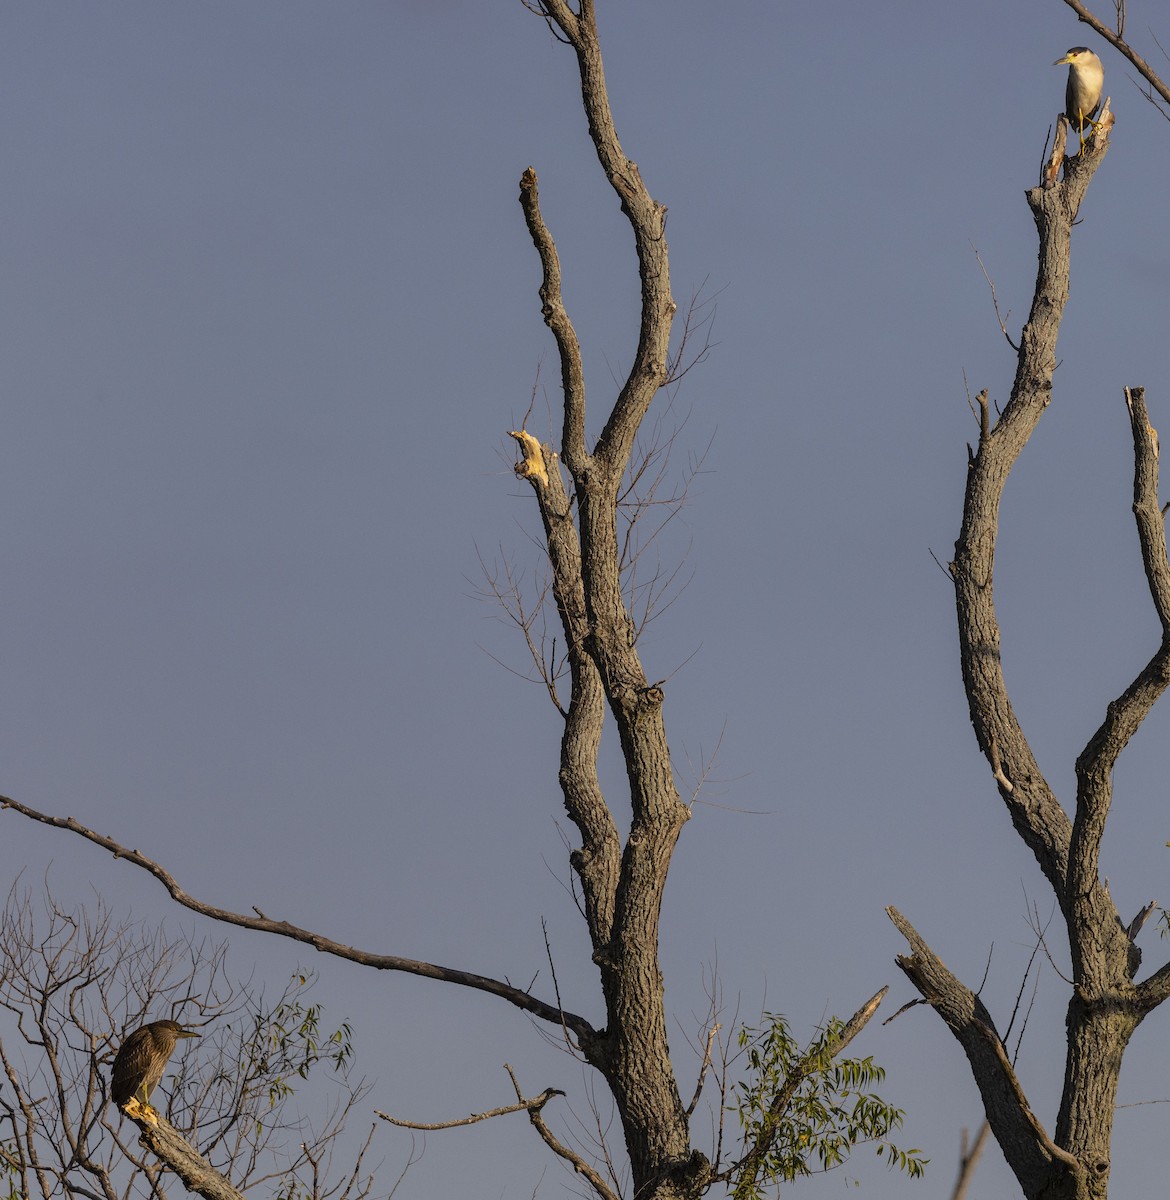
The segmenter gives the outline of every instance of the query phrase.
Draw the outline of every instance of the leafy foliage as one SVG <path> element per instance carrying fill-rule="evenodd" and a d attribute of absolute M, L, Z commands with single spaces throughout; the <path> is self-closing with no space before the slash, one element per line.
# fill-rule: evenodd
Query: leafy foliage
<path fill-rule="evenodd" d="M 323 1009 L 320 1005 L 305 1005 L 294 991 L 269 1011 L 256 1012 L 253 1036 L 240 1048 L 256 1057 L 257 1079 L 262 1079 L 267 1087 L 270 1109 L 294 1092 L 292 1078 L 307 1079 L 314 1064 L 322 1062 L 345 1076 L 353 1057 L 352 1028 L 348 1021 L 331 1033 L 322 1036 L 320 1024 Z M 302 988 L 308 982 L 302 975 L 299 979 Z"/>
<path fill-rule="evenodd" d="M 22 1193 L 18 1190 L 19 1178 L 19 1147 L 16 1142 L 0 1142 L 0 1188 L 6 1187 L 7 1191 L 0 1192 L 0 1200 L 22 1200 Z"/>
<path fill-rule="evenodd" d="M 735 1107 L 743 1129 L 746 1152 L 733 1173 L 732 1194 L 736 1200 L 760 1200 L 770 1187 L 843 1165 L 858 1144 L 877 1143 L 877 1154 L 912 1178 L 922 1177 L 927 1161 L 918 1149 L 902 1150 L 889 1140 L 889 1134 L 902 1126 L 904 1112 L 868 1090 L 884 1080 L 884 1070 L 869 1058 L 835 1060 L 833 1056 L 845 1027 L 837 1018 L 831 1020 L 809 1047 L 803 1049 L 792 1036 L 784 1016 L 766 1013 L 764 1028 L 742 1027 L 737 1040 L 747 1062 L 747 1078 L 736 1086 Z"/>

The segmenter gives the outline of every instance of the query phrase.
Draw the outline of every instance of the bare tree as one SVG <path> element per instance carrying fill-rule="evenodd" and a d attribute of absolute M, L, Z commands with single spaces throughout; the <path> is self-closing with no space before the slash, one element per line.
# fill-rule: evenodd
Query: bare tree
<path fill-rule="evenodd" d="M 329 1032 L 321 1026 L 321 1007 L 307 1002 L 311 978 L 297 973 L 274 1003 L 228 975 L 226 945 L 169 936 L 161 929 L 116 920 L 100 897 L 84 908 L 62 908 L 47 887 L 42 898 L 15 884 L 0 915 L 0 1138 L 0 1180 L 21 1197 L 127 1197 L 160 1195 L 166 1163 L 202 1195 L 237 1195 L 245 1188 L 265 1187 L 275 1195 L 359 1200 L 372 1194 L 373 1173 L 362 1166 L 366 1147 L 360 1144 L 345 1167 L 330 1165 L 345 1122 L 368 1088 L 345 1078 L 352 1051 L 348 1025 Z M 160 1090 L 168 1117 L 157 1130 L 142 1125 L 144 1154 L 129 1134 L 138 1130 L 108 1099 L 109 1065 L 126 1032 L 162 1015 L 179 1017 L 208 1032 L 174 1061 Z M 292 1107 L 298 1085 L 332 1067 L 330 1086 L 321 1090 L 324 1116 L 316 1129 Z"/>
<path fill-rule="evenodd" d="M 1138 982 L 1141 955 L 1134 942 L 1149 907 L 1131 921 L 1123 920 L 1099 874 L 1100 845 L 1112 797 L 1113 768 L 1119 756 L 1170 681 L 1170 578 L 1163 513 L 1158 500 L 1158 445 L 1140 388 L 1126 389 L 1135 458 L 1133 510 L 1151 599 L 1162 628 L 1161 645 L 1128 687 L 1107 705 L 1104 719 L 1076 761 L 1076 793 L 1071 817 L 1045 780 L 1010 701 L 1003 674 L 993 580 L 1000 500 L 1008 475 L 1052 399 L 1057 336 L 1069 292 L 1071 232 L 1088 185 L 1106 155 L 1112 116 L 1106 109 L 1083 154 L 1065 159 L 1066 122 L 1059 121 L 1057 142 L 1040 184 L 1026 195 L 1039 233 L 1039 262 L 1032 308 L 1020 338 L 1014 386 L 1002 413 L 994 413 L 986 391 L 978 396 L 979 444 L 969 454 L 962 526 L 950 568 L 956 591 L 962 676 L 977 741 L 1015 830 L 1035 856 L 1062 916 L 1073 968 L 1067 1014 L 1067 1054 L 1062 1097 L 1051 1134 L 1032 1109 L 992 1018 L 977 994 L 955 977 L 905 917 L 891 907 L 889 915 L 912 949 L 897 961 L 924 999 L 939 1013 L 966 1052 L 994 1136 L 1027 1197 L 1048 1200 L 1102 1200 L 1107 1194 L 1114 1106 L 1122 1056 L 1139 1023 L 1170 994 L 1170 965 Z"/>
<path fill-rule="evenodd" d="M 71 819 L 48 816 L 11 799 L 0 805 L 80 835 L 154 875 L 180 904 L 218 920 L 293 939 L 372 968 L 409 972 L 493 994 L 552 1027 L 567 1048 L 603 1077 L 617 1109 L 632 1193 L 639 1200 L 691 1200 L 723 1182 L 747 1198 L 781 1180 L 840 1163 L 857 1142 L 874 1140 L 893 1162 L 914 1174 L 922 1168 L 916 1152 L 900 1152 L 885 1140 L 902 1115 L 864 1089 L 881 1074 L 870 1061 L 844 1062 L 838 1056 L 870 1019 L 885 992 L 882 988 L 847 1021 L 831 1020 L 807 1048 L 793 1041 L 780 1017 L 748 1036 L 742 1062 L 746 1071 L 739 1110 L 745 1133 L 738 1154 L 722 1152 L 722 1114 L 734 1081 L 721 1072 L 718 1135 L 708 1153 L 695 1146 L 689 1123 L 708 1065 L 688 1106 L 669 1049 L 658 943 L 663 894 L 675 846 L 690 813 L 676 786 L 663 716 L 664 682 L 647 674 L 637 647 L 637 632 L 672 577 L 650 567 L 640 576 L 631 571 L 648 544 L 632 527 L 652 507 L 669 518 L 680 498 L 658 486 L 659 457 L 650 418 L 648 444 L 639 448 L 645 419 L 660 390 L 706 352 L 686 345 L 699 323 L 690 322 L 671 348 L 674 317 L 664 206 L 653 198 L 619 140 L 610 109 L 592 0 L 524 0 L 576 57 L 589 133 L 605 178 L 615 191 L 633 236 L 642 298 L 634 359 L 591 445 L 586 433 L 586 388 L 579 341 L 562 298 L 560 257 L 540 204 L 537 175 L 530 167 L 520 179 L 520 206 L 542 270 L 541 311 L 557 345 L 562 391 L 560 449 L 542 443 L 525 428 L 510 432 L 522 455 L 515 472 L 529 483 L 540 521 L 563 650 L 544 656 L 545 637 L 529 605 L 506 609 L 527 637 L 543 683 L 563 718 L 558 776 L 566 811 L 580 841 L 570 854 L 603 996 L 604 1016 L 597 1022 L 505 981 L 435 964 L 361 950 L 284 921 L 226 910 L 190 896 L 163 866 Z M 608 1148 L 599 1136 L 600 1168 L 556 1135 L 541 1116 L 556 1089 L 526 1099 L 517 1081 L 515 1111 L 526 1111 L 537 1133 L 605 1200 L 620 1191 Z M 599 781 L 598 758 L 603 726 L 615 727 L 626 769 L 630 823 L 620 829 Z M 518 593 L 507 573 L 489 579 L 490 590 L 506 604 Z"/>

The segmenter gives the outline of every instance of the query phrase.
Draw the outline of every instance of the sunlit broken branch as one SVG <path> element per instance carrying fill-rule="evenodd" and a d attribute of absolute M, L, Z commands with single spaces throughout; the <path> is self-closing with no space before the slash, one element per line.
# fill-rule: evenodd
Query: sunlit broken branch
<path fill-rule="evenodd" d="M 515 472 L 519 477 L 538 480 L 543 486 L 548 487 L 548 474 L 545 463 L 544 452 L 539 440 L 525 430 L 508 431 L 508 435 L 518 441 L 523 458 L 514 467 Z"/>

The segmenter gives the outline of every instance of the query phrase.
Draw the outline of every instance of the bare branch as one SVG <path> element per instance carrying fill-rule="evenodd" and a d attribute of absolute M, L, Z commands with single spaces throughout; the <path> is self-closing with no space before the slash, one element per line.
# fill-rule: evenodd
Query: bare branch
<path fill-rule="evenodd" d="M 371 953 L 344 945 L 322 935 L 287 922 L 271 920 L 265 916 L 250 917 L 200 901 L 185 892 L 171 874 L 153 860 L 87 828 L 74 819 L 49 816 L 6 797 L 0 797 L 0 811 L 10 809 L 40 823 L 70 831 L 153 875 L 180 905 L 211 919 L 240 927 L 273 934 L 310 945 L 316 950 L 376 969 L 398 971 L 452 983 L 496 995 L 526 1012 L 557 1025 L 564 1024 L 580 1039 L 587 1040 L 596 1034 L 585 1018 L 558 1009 L 504 982 L 460 970 L 390 955 Z"/>
<path fill-rule="evenodd" d="M 468 1126 L 486 1120 L 520 1111 L 531 1110 L 533 1106 L 541 1107 L 555 1096 L 565 1096 L 564 1092 L 558 1089 L 548 1088 L 537 1097 L 530 1100 L 521 1099 L 518 1103 L 499 1107 L 480 1113 L 472 1114 L 464 1118 L 435 1123 L 423 1123 L 393 1117 L 379 1110 L 375 1110 L 375 1115 L 382 1120 L 399 1127 L 417 1131 L 437 1131 Z"/>
<path fill-rule="evenodd" d="M 1126 929 L 1126 934 L 1131 942 L 1135 941 L 1138 934 L 1150 916 L 1157 908 L 1157 901 L 1151 900 L 1137 913 Z"/>
<path fill-rule="evenodd" d="M 1070 892 L 1088 920 L 1098 876 L 1100 845 L 1112 798 L 1113 772 L 1118 757 L 1170 683 L 1170 563 L 1167 559 L 1166 532 L 1158 497 L 1158 440 L 1147 413 L 1143 388 L 1126 388 L 1125 397 L 1131 420 L 1135 463 L 1133 508 L 1150 595 L 1162 627 L 1162 642 L 1154 656 L 1122 694 L 1107 707 L 1106 717 L 1077 760 L 1077 809 L 1070 846 Z"/>
<path fill-rule="evenodd" d="M 1159 469 L 1160 451 L 1158 435 L 1149 420 L 1144 388 L 1125 388 L 1125 399 L 1130 416 L 1135 455 L 1134 510 L 1144 566 L 1153 603 L 1161 624 L 1164 638 L 1170 639 L 1170 564 L 1167 559 L 1165 512 L 1159 501 Z"/>
<path fill-rule="evenodd" d="M 716 1023 L 711 1026 L 708 1032 L 704 1053 L 693 1097 L 686 1110 L 688 1120 L 694 1112 L 702 1092 L 706 1076 L 712 1060 L 712 1047 L 715 1039 L 722 1026 Z"/>
<path fill-rule="evenodd" d="M 704 362 L 714 347 L 711 337 L 716 313 L 716 300 L 719 293 L 709 299 L 701 299 L 707 280 L 705 280 L 693 293 L 684 318 L 682 333 L 668 363 L 668 373 L 664 386 L 675 385 L 694 367 Z M 702 342 L 697 350 L 691 349 L 695 336 L 702 333 Z"/>
<path fill-rule="evenodd" d="M 545 1092 L 545 1098 L 532 1101 L 525 1100 L 511 1065 L 505 1064 L 521 1107 L 527 1108 L 531 1122 L 543 1140 L 555 1154 L 571 1165 L 573 1169 L 587 1181 L 601 1200 L 619 1200 L 617 1194 L 612 1191 L 598 1172 L 583 1158 L 556 1138 L 543 1120 L 542 1109 L 549 1095 Z"/>
<path fill-rule="evenodd" d="M 1057 1146 L 1033 1114 L 991 1017 L 980 999 L 948 970 L 940 959 L 896 908 L 887 907 L 886 913 L 911 946 L 911 956 L 898 956 L 897 963 L 926 1001 L 939 1013 L 966 1053 L 991 1126 L 1009 1164 L 1027 1194 L 1041 1194 L 1045 1186 L 1069 1175 L 1082 1180 L 1086 1171 L 1076 1158 Z"/>
<path fill-rule="evenodd" d="M 1056 340 L 1069 290 L 1069 246 L 1072 225 L 1089 182 L 1108 149 L 1107 135 L 1097 141 L 1096 132 L 1082 156 L 1064 160 L 1064 178 L 1056 186 L 1035 188 L 1026 195 L 1040 235 L 1039 263 L 1032 307 L 1021 336 L 1016 376 L 1008 404 L 992 424 L 986 393 L 979 394 L 980 440 L 969 466 L 962 525 L 950 571 L 955 582 L 963 676 L 973 727 L 1016 828 L 1032 851 L 1059 898 L 1065 896 L 1071 823 L 1043 776 L 1010 703 L 1000 659 L 1000 633 L 992 588 L 1000 498 L 1009 473 L 1051 399 Z"/>
<path fill-rule="evenodd" d="M 529 232 L 543 267 L 543 279 L 539 292 L 544 320 L 554 335 L 560 359 L 564 402 L 564 425 L 562 437 L 562 451 L 566 464 L 574 475 L 581 469 L 587 457 L 585 441 L 585 388 L 580 345 L 562 300 L 560 263 L 555 244 L 541 213 L 536 172 L 530 167 L 523 173 L 520 183 L 520 200 Z"/>
<path fill-rule="evenodd" d="M 974 1141 L 969 1144 L 967 1129 L 962 1130 L 959 1173 L 950 1200 L 965 1200 L 978 1161 L 986 1145 L 990 1130 L 990 1124 L 985 1120 L 981 1125 Z"/>
<path fill-rule="evenodd" d="M 520 630 L 536 672 L 535 677 L 516 671 L 490 652 L 489 656 L 506 670 L 530 682 L 539 682 L 544 686 L 553 705 L 564 718 L 567 714 L 559 695 L 557 685 L 567 669 L 566 657 L 563 652 L 558 653 L 556 639 L 548 634 L 546 621 L 547 603 L 552 585 L 551 577 L 536 578 L 534 588 L 535 594 L 530 604 L 525 600 L 524 591 L 510 562 L 505 560 L 502 567 L 490 567 L 477 547 L 477 555 L 487 588 L 478 590 L 480 596 L 498 605 L 509 621 Z"/>
<path fill-rule="evenodd" d="M 1137 986 L 1137 1002 L 1145 1012 L 1151 1011 L 1170 996 L 1170 963 L 1167 963 L 1143 982 Z"/>
<path fill-rule="evenodd" d="M 1006 340 L 1014 351 L 1019 352 L 1019 347 L 1008 333 L 1006 326 L 1006 317 L 1000 313 L 995 286 L 984 264 L 977 248 L 972 243 L 972 249 L 982 272 L 991 292 L 996 319 Z"/>
<path fill-rule="evenodd" d="M 637 429 L 657 390 L 669 377 L 669 339 L 676 306 L 670 292 L 670 274 L 665 229 L 666 208 L 652 200 L 635 163 L 624 154 L 613 122 L 591 0 L 582 4 L 576 15 L 563 0 L 541 0 L 542 14 L 554 21 L 576 51 L 581 79 L 582 97 L 592 141 L 606 177 L 619 198 L 634 234 L 642 290 L 642 311 L 638 343 L 633 363 L 594 452 L 617 478 L 622 474 Z M 581 464 L 575 456 L 585 447 L 570 441 L 568 428 L 563 448 L 566 464 L 576 477 Z M 571 405 L 566 402 L 566 423 L 568 427 Z M 537 236 L 528 222 L 535 243 Z"/>

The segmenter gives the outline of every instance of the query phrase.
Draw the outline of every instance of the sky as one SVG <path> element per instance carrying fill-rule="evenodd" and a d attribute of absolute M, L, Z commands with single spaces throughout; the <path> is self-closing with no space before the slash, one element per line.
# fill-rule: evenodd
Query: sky
<path fill-rule="evenodd" d="M 303 924 L 348 944 L 526 982 L 551 999 L 543 921 L 566 1006 L 600 1023 L 599 989 L 571 895 L 557 772 L 558 717 L 529 674 L 522 640 L 484 593 L 483 561 L 535 579 L 537 514 L 506 432 L 520 424 L 555 445 L 560 374 L 537 294 L 539 268 L 517 201 L 520 173 L 534 166 L 585 361 L 594 434 L 635 348 L 638 288 L 630 234 L 588 143 L 572 55 L 518 2 L 13 3 L 0 40 L 0 130 L 6 163 L 0 261 L 4 611 L 1 793 L 94 828 L 157 859 L 201 900 Z M 1139 94 L 1126 67 L 1056 0 L 713 5 L 692 0 L 598 0 L 600 30 L 616 127 L 654 197 L 667 205 L 674 296 L 712 303 L 711 352 L 653 412 L 676 435 L 674 469 L 698 463 L 686 508 L 655 547 L 682 586 L 640 641 L 648 676 L 667 680 L 665 715 L 681 793 L 699 792 L 666 888 L 661 947 L 671 1039 L 684 1093 L 714 978 L 728 1023 L 780 1011 L 801 1037 L 890 984 L 885 1016 L 916 995 L 894 962 L 904 945 L 882 910 L 895 904 L 953 969 L 1006 1025 L 1051 894 L 1010 824 L 968 726 L 945 563 L 958 530 L 975 391 L 1006 402 L 1014 369 L 975 250 L 1017 335 L 1035 276 L 1035 230 L 1026 202 L 1064 95 L 1063 51 L 1088 41 L 1103 56 L 1117 124 L 1077 225 L 1053 402 L 1006 488 L 997 576 L 1007 685 L 1048 780 L 1067 799 L 1077 752 L 1159 642 L 1130 511 L 1133 468 L 1123 386 L 1146 385 L 1153 425 L 1167 428 L 1170 127 Z M 376 973 L 258 935 L 212 929 L 273 987 L 308 966 L 325 1012 L 351 1021 L 373 1108 L 428 1122 L 508 1103 L 510 1062 L 529 1092 L 562 1087 L 557 1129 L 588 1121 L 593 1080 L 506 1003 L 425 980 Z M 957 1042 L 921 1005 L 854 1043 L 888 1069 L 881 1093 L 907 1111 L 901 1141 L 933 1159 L 926 1182 L 912 1185 L 862 1150 L 848 1169 L 797 1185 L 791 1194 L 827 1197 L 856 1181 L 870 1198 L 949 1195 L 962 1129 L 979 1125 L 980 1102 Z M 430 1136 L 399 1200 L 572 1195 L 576 1184 L 519 1117 Z M 1124 918 L 1165 895 L 1170 707 L 1150 717 L 1119 765 L 1102 866 Z M 142 873 L 87 844 L 5 813 L 0 820 L 0 881 L 19 876 L 179 929 L 206 930 Z M 1138 1030 L 1124 1067 L 1112 1158 L 1115 1195 L 1154 1195 L 1165 1183 L 1165 1012 Z M 1036 1116 L 1052 1130 L 1062 1074 L 1066 952 L 1054 924 L 1018 1065 Z M 994 1147 L 979 1167 L 970 1200 L 1014 1193 Z M 386 1127 L 375 1136 L 390 1179 L 409 1153 L 409 1137 Z M 615 811 L 626 811 L 612 735 L 602 763 Z M 1170 953 L 1151 922 L 1138 941 L 1152 970 Z M 1141 13 L 1130 9 L 1131 39 L 1157 58 Z M 700 1106 L 694 1140 L 705 1150 L 711 1111 Z"/>

